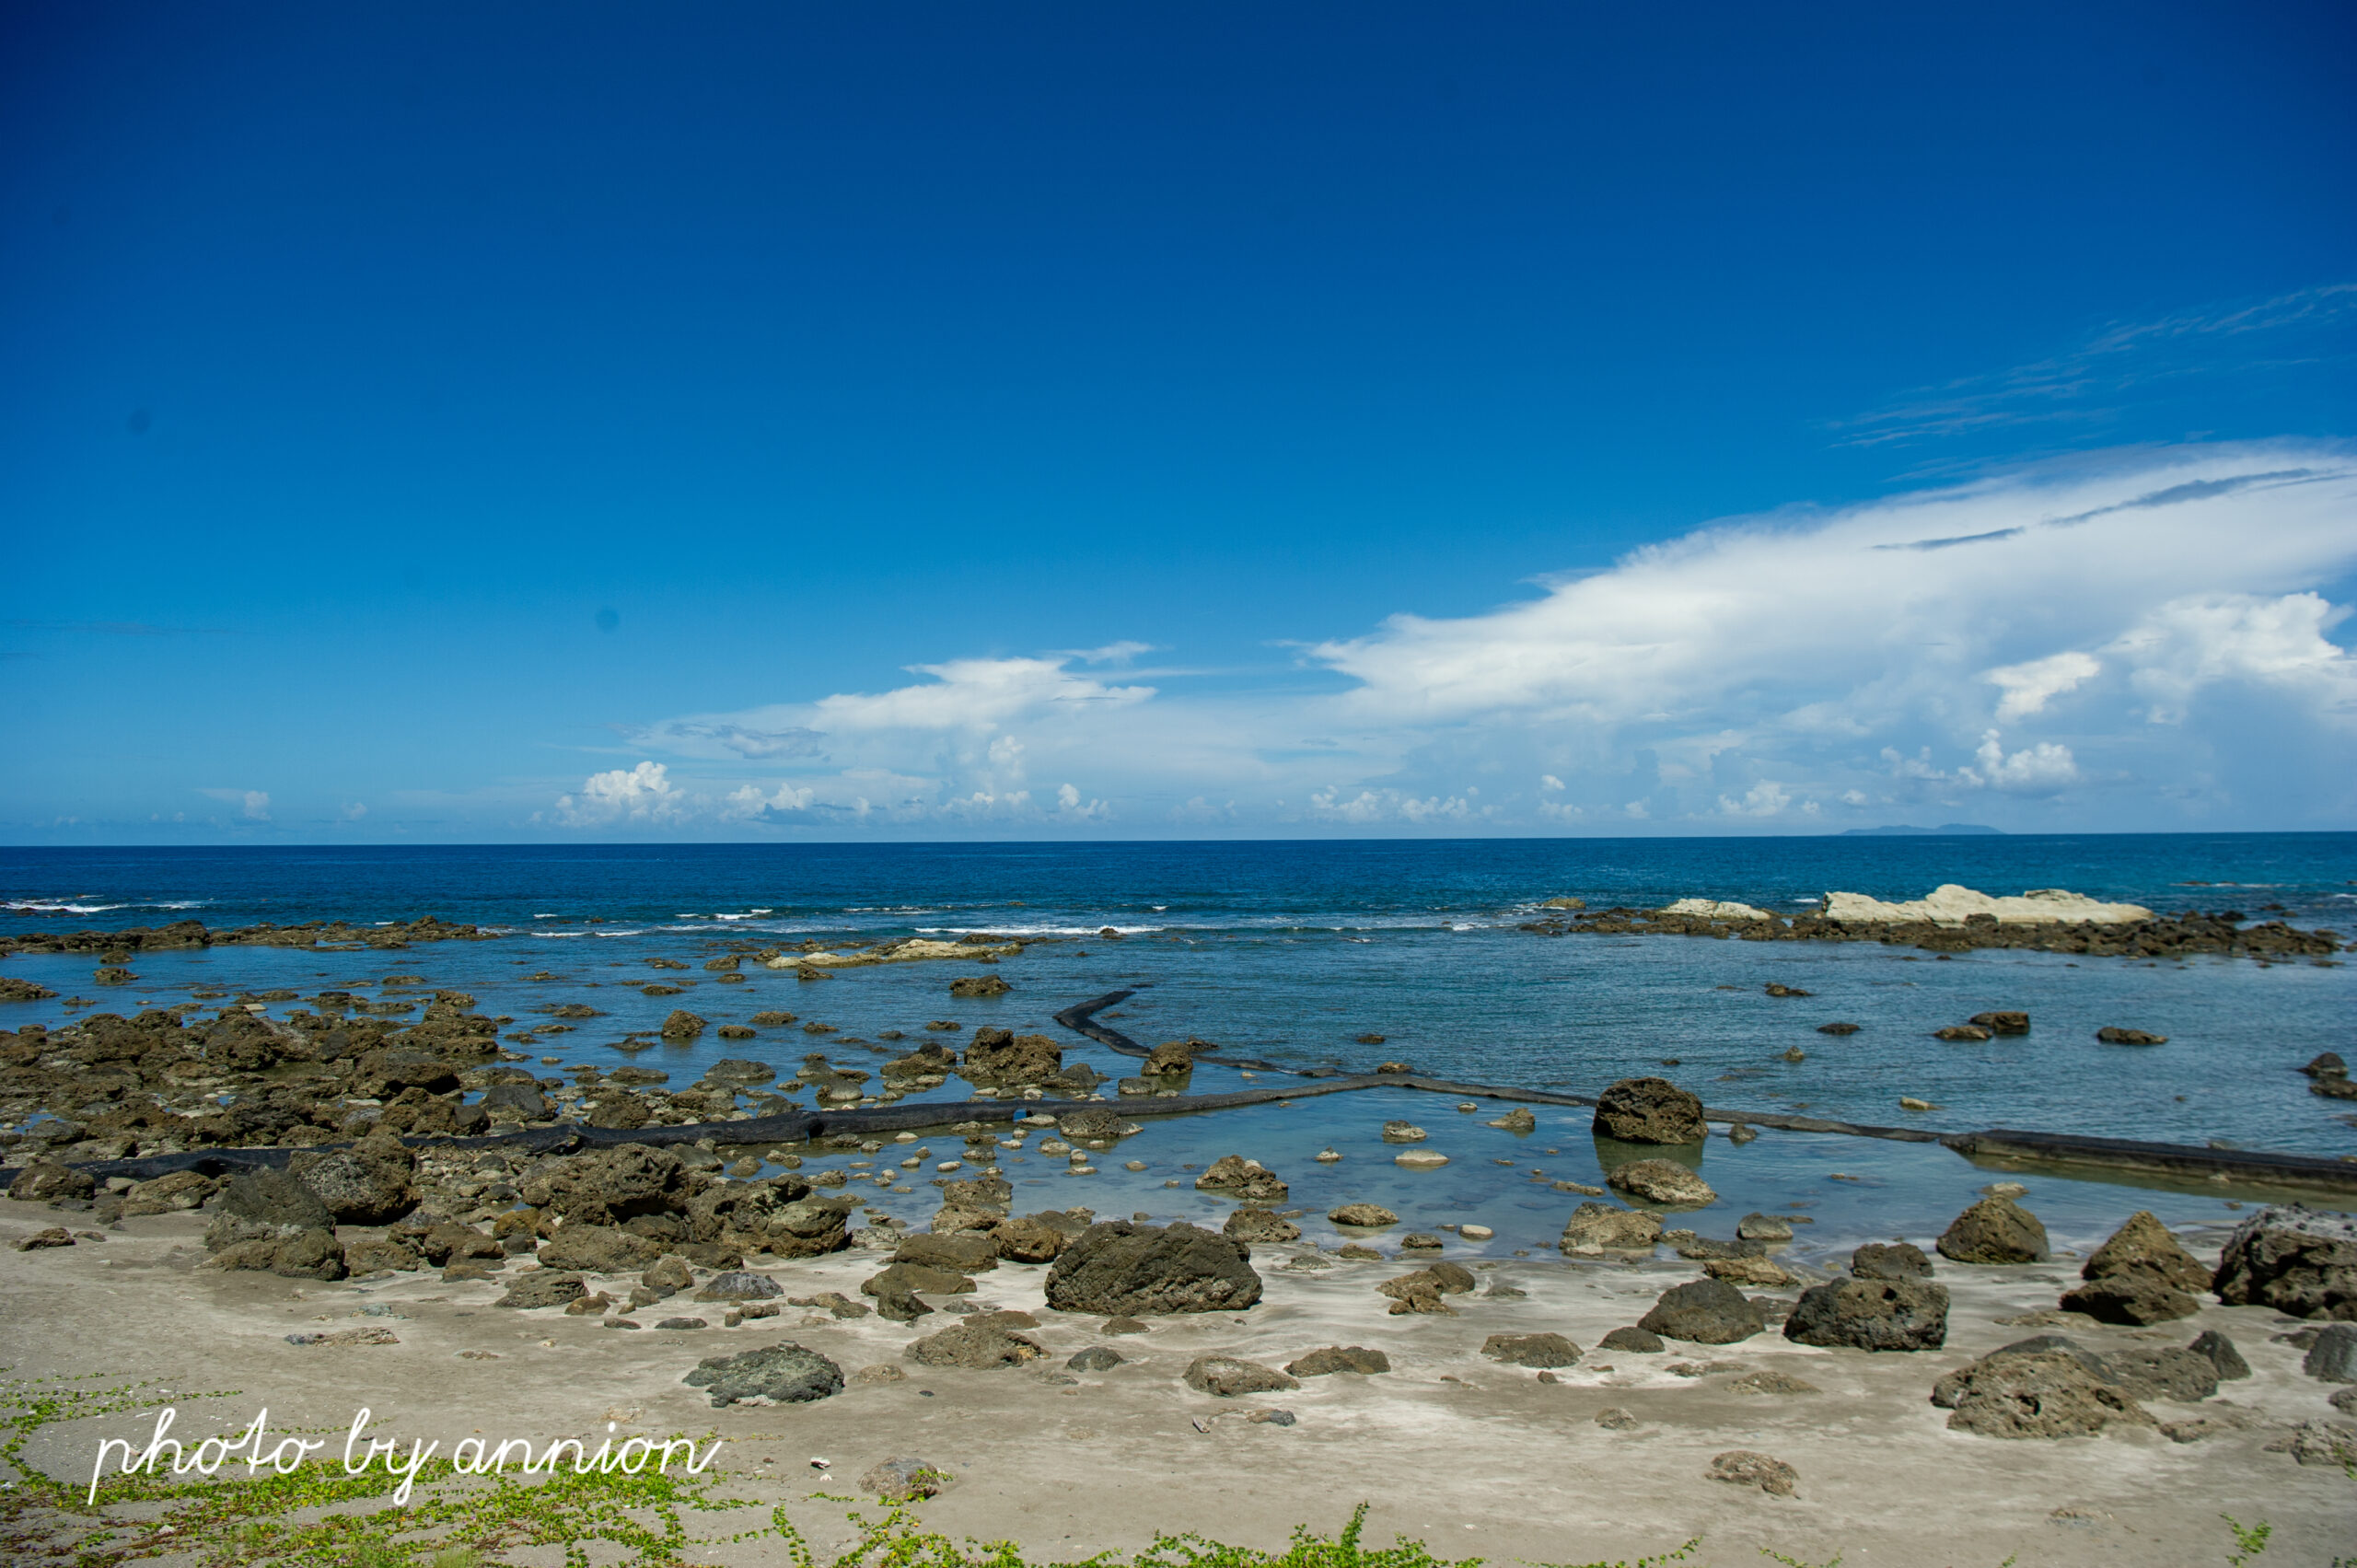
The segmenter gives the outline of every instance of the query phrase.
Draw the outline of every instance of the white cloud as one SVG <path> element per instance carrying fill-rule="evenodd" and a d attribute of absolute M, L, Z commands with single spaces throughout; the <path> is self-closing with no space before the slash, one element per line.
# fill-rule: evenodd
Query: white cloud
<path fill-rule="evenodd" d="M 629 823 L 662 824 L 678 820 L 684 815 L 687 803 L 681 792 L 669 782 L 666 764 L 642 761 L 632 769 L 616 769 L 594 774 L 586 779 L 577 795 L 561 796 L 554 806 L 560 821 L 571 826 L 604 826 Z"/>
<path fill-rule="evenodd" d="M 2102 665 L 2095 657 L 2076 650 L 2066 650 L 2039 660 L 1988 670 L 1983 678 L 2002 688 L 2004 694 L 1996 708 L 1996 716 L 2002 724 L 2041 713 L 2050 699 L 2069 692 L 2102 672 Z"/>
<path fill-rule="evenodd" d="M 2350 613 L 2311 591 L 2268 598 L 2244 594 L 2214 594 L 2187 597 L 2158 606 L 2110 646 L 2134 668 L 2130 685 L 2154 702 L 2149 715 L 2155 723 L 2182 723 L 2191 700 L 2207 688 L 2228 682 L 2248 683 L 2308 696 L 2320 714 L 2340 724 L 2357 719 L 2357 661 L 2323 634 Z"/>
<path fill-rule="evenodd" d="M 2029 796 L 2050 795 L 2079 780 L 2080 774 L 2069 747 L 2056 742 L 2041 742 L 2010 754 L 2003 752 L 1998 730 L 1987 731 L 1975 754 L 1977 766 L 1959 768 L 1956 777 L 1968 787 L 1986 787 Z"/>
<path fill-rule="evenodd" d="M 1050 832 L 1109 811 L 1220 830 L 1456 831 L 1572 822 L 1706 830 L 1799 824 L 1820 800 L 1900 813 L 1980 801 L 1974 815 L 2015 827 L 2165 827 L 2258 807 L 2316 827 L 2357 761 L 2357 664 L 2328 635 L 2345 614 L 2331 597 L 2357 562 L 2357 464 L 2338 446 L 2281 443 L 2103 454 L 1832 511 L 1798 509 L 1703 528 L 1486 612 L 1446 619 L 1407 614 L 1299 653 L 1314 682 L 1207 680 L 1163 670 L 1157 686 L 1110 683 L 1081 668 L 1144 651 L 1143 641 L 1072 654 L 963 659 L 911 667 L 921 679 L 881 691 L 812 695 L 743 712 L 699 714 L 625 731 L 650 751 L 710 767 L 695 780 L 585 788 L 557 811 L 565 822 L 715 820 L 771 828 L 856 823 L 888 830 L 965 824 Z M 2271 706 L 2258 739 L 2221 740 L 2235 693 L 2263 693 Z M 1035 801 L 1028 780 L 1078 775 L 1100 793 L 1084 804 L 1074 785 Z M 730 773 L 751 761 L 775 765 L 769 778 Z M 1527 796 L 1489 781 L 1536 777 Z M 645 763 L 599 779 L 643 781 Z"/>
<path fill-rule="evenodd" d="M 239 807 L 243 819 L 252 821 L 272 821 L 270 795 L 266 791 L 232 788 L 206 788 L 198 792 L 208 797 Z"/>
<path fill-rule="evenodd" d="M 1723 794 L 1718 798 L 1718 808 L 1724 815 L 1764 818 L 1778 815 L 1791 803 L 1792 796 L 1774 781 L 1761 781 L 1751 787 L 1740 800 Z"/>

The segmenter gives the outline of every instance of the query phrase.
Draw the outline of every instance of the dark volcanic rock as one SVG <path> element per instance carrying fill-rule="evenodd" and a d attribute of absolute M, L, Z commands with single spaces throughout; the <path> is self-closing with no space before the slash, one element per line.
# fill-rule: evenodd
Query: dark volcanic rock
<path fill-rule="evenodd" d="M 2357 1218 L 2294 1204 L 2264 1208 L 2243 1222 L 2224 1246 L 2212 1285 L 2222 1303 L 2270 1306 L 2292 1316 L 2317 1319 L 2357 1320 Z"/>
<path fill-rule="evenodd" d="M 1662 1353 L 1666 1348 L 1662 1337 L 1647 1330 L 1631 1326 L 1617 1328 L 1607 1333 L 1599 1343 L 1599 1349 L 1633 1353 Z"/>
<path fill-rule="evenodd" d="M 1086 1348 L 1070 1357 L 1065 1364 L 1069 1370 L 1084 1372 L 1106 1371 L 1126 1363 L 1126 1359 L 1109 1346 L 1097 1345 Z"/>
<path fill-rule="evenodd" d="M 2154 1046 L 2167 1043 L 2168 1037 L 2138 1029 L 2116 1027 L 2107 1027 L 2097 1030 L 2096 1038 L 2103 1043 L 2137 1046 Z"/>
<path fill-rule="evenodd" d="M 1643 1077 L 1617 1081 L 1600 1095 L 1594 1116 L 1594 1131 L 1600 1135 L 1623 1142 L 1660 1144 L 1677 1144 L 1701 1141 L 1708 1135 L 1700 1098 L 1661 1077 Z"/>
<path fill-rule="evenodd" d="M 1263 1282 L 1250 1265 L 1248 1247 L 1179 1221 L 1165 1228 L 1117 1221 L 1096 1224 L 1068 1244 L 1050 1271 L 1046 1283 L 1047 1305 L 1056 1309 L 1109 1316 L 1168 1314 L 1242 1309 L 1260 1301 Z"/>
<path fill-rule="evenodd" d="M 1004 1028 L 977 1028 L 963 1058 L 965 1075 L 979 1080 L 1016 1083 L 1033 1082 L 1056 1075 L 1062 1068 L 1062 1050 L 1051 1038 L 1039 1035 L 1015 1036 Z"/>
<path fill-rule="evenodd" d="M 285 1170 L 266 1168 L 241 1172 L 230 1179 L 215 1202 L 214 1216 L 205 1232 L 205 1248 L 215 1252 L 237 1243 L 258 1239 L 281 1239 L 305 1230 L 332 1230 L 336 1216 L 317 1193 Z"/>
<path fill-rule="evenodd" d="M 1949 1295 L 1945 1286 L 1910 1279 L 1852 1279 L 1824 1283 L 1804 1292 L 1784 1324 L 1784 1334 L 1793 1341 L 1818 1346 L 1853 1348 L 1872 1352 L 1899 1352 L 1940 1349 L 1945 1343 Z"/>
<path fill-rule="evenodd" d="M 1671 1287 L 1640 1320 L 1639 1327 L 1664 1337 L 1694 1342 L 1716 1344 L 1736 1342 L 1760 1333 L 1766 1326 L 1759 1308 L 1733 1285 L 1717 1279 L 1703 1279 Z"/>
<path fill-rule="evenodd" d="M 379 1133 L 351 1148 L 325 1153 L 299 1152 L 290 1158 L 289 1171 L 321 1199 L 339 1224 L 381 1225 L 396 1220 L 414 1207 L 418 1197 L 412 1182 L 415 1157 L 393 1136 Z"/>
<path fill-rule="evenodd" d="M 2030 1028 L 2030 1016 L 2026 1011 L 1992 1011 L 1974 1015 L 1968 1022 L 1988 1029 L 1996 1036 L 2016 1036 L 2027 1034 Z"/>
<path fill-rule="evenodd" d="M 791 1342 L 731 1356 L 705 1358 L 681 1380 L 688 1386 L 707 1390 L 714 1409 L 739 1402 L 788 1403 L 809 1402 L 839 1393 L 845 1384 L 840 1366 L 825 1356 Z"/>
<path fill-rule="evenodd" d="M 2249 1377 L 2251 1370 L 2229 1337 L 2216 1330 L 2204 1330 L 2187 1347 L 2211 1360 L 2221 1381 L 2239 1380 Z"/>

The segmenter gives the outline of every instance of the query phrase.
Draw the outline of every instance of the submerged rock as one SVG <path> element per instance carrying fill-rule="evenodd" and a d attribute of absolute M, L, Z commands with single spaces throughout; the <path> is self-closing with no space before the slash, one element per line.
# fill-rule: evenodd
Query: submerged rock
<path fill-rule="evenodd" d="M 1793 1496 L 1796 1492 L 1797 1471 L 1789 1464 L 1752 1450 L 1731 1450 L 1714 1456 L 1708 1472 L 1709 1479 L 1759 1490 L 1771 1495 Z"/>
<path fill-rule="evenodd" d="M 1248 1161 L 1238 1156 L 1230 1155 L 1220 1157 L 1194 1181 L 1197 1190 L 1224 1192 L 1248 1202 L 1263 1204 L 1283 1202 L 1289 1194 L 1287 1184 L 1256 1161 Z"/>
<path fill-rule="evenodd" d="M 1700 1206 L 1716 1202 L 1716 1193 L 1701 1176 L 1683 1165 L 1666 1159 L 1643 1159 L 1620 1166 L 1608 1174 L 1607 1180 L 1611 1187 L 1649 1202 L 1673 1205 Z"/>
<path fill-rule="evenodd" d="M 1223 1226 L 1223 1234 L 1232 1238 L 1247 1242 L 1283 1243 L 1296 1240 L 1303 1235 L 1300 1227 L 1264 1207 L 1246 1206 L 1231 1212 Z"/>
<path fill-rule="evenodd" d="M 1609 1250 L 1651 1251 L 1662 1235 L 1663 1224 L 1657 1216 L 1640 1211 L 1620 1208 L 1591 1201 L 1579 1205 L 1568 1220 L 1558 1248 L 1566 1254 L 1600 1252 Z"/>
<path fill-rule="evenodd" d="M 1364 1375 L 1387 1374 L 1392 1368 L 1387 1355 L 1381 1351 L 1357 1346 L 1329 1346 L 1308 1352 L 1286 1365 L 1285 1372 L 1295 1378 L 1330 1375 L 1347 1372 Z"/>

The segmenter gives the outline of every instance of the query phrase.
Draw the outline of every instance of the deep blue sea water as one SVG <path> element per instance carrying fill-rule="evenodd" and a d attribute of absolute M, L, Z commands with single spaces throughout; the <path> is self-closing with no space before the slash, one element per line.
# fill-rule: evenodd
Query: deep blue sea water
<path fill-rule="evenodd" d="M 1791 909 L 1831 889 L 1902 900 L 1950 880 L 1998 894 L 2052 886 L 2169 911 L 2196 907 L 2357 931 L 2357 834 L 1222 843 L 0 850 L 0 895 L 15 929 L 108 928 L 192 916 L 216 926 L 328 917 L 382 922 L 430 913 L 510 932 L 503 940 L 356 955 L 241 948 L 142 956 L 134 986 L 94 991 L 87 958 L 13 957 L 5 970 L 121 1012 L 210 990 L 356 988 L 403 972 L 474 992 L 482 1010 L 524 1018 L 539 1001 L 589 1000 L 607 1013 L 549 1046 L 561 1059 L 619 1063 L 610 1044 L 684 1004 L 717 1024 L 776 1007 L 837 1027 L 823 1040 L 795 1028 L 644 1051 L 680 1085 L 720 1054 L 761 1057 L 789 1074 L 814 1046 L 865 1063 L 861 1041 L 940 1017 L 1061 1034 L 1072 1054 L 1118 1074 L 1129 1067 L 1051 1022 L 1058 1008 L 1117 987 L 1139 988 L 1112 1022 L 1145 1042 L 1193 1034 L 1273 1062 L 1364 1067 L 1388 1058 L 1461 1079 L 1594 1092 L 1616 1077 L 1659 1071 L 1721 1106 L 1956 1130 L 2006 1126 L 2340 1155 L 2357 1151 L 2347 1103 L 2316 1099 L 2293 1068 L 2326 1049 L 2357 1059 L 2357 969 L 2215 959 L 2151 964 L 2009 952 L 1933 956 L 1878 946 L 1535 935 L 1515 929 L 1549 896 L 1647 907 L 1693 894 Z M 1447 1202 L 1525 1246 L 1559 1227 L 1567 1203 L 1531 1177 L 1597 1179 L 1583 1114 L 1543 1115 L 1536 1136 L 1516 1140 L 1430 1096 L 1388 1092 L 1153 1125 L 1122 1147 L 1153 1168 L 1086 1178 L 1097 1207 L 1190 1214 L 1203 1203 L 1177 1168 L 1234 1149 L 1278 1163 L 1313 1210 L 1353 1195 Z M 1704 1158 L 1731 1211 L 1818 1204 L 1825 1239 L 1933 1229 L 1989 1177 L 1943 1149 L 1773 1133 L 1744 1150 L 1713 1140 Z M 714 941 L 855 938 L 982 931 L 1061 936 L 998 967 L 1016 990 L 988 1002 L 947 998 L 952 966 L 927 963 L 854 970 L 817 983 L 766 970 L 727 987 L 692 968 L 684 995 L 649 999 L 622 987 L 657 956 L 700 964 Z M 2135 1206 L 2160 1205 L 2177 1224 L 2227 1218 L 2218 1196 L 2043 1179 L 2049 1224 L 2095 1235 Z M 1397 1114 L 1423 1122 L 1454 1163 L 1426 1177 L 1397 1172 L 1375 1130 Z M 2028 1037 L 1957 1046 L 1930 1039 L 1933 1028 L 1993 1007 L 2026 1007 L 2036 1020 Z M 2093 1032 L 2110 1023 L 2168 1035 L 2156 1049 L 2101 1046 Z M 0 1024 L 70 1017 L 63 1002 L 7 1005 Z M 1846 1040 L 1815 1032 L 1833 1018 L 1864 1026 Z M 1234 1074 L 1205 1068 L 1194 1087 L 1229 1087 Z M 1306 1157 L 1326 1143 L 1348 1157 L 1324 1167 Z M 1810 991 L 1808 998 L 1767 997 L 1771 980 Z M 1936 1112 L 1902 1112 L 1901 1095 L 1933 1100 Z"/>

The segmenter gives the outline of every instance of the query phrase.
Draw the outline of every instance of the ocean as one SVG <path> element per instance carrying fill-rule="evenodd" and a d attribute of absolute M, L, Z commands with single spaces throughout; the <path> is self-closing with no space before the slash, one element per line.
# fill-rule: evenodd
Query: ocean
<path fill-rule="evenodd" d="M 1697 1091 L 1713 1107 L 1954 1131 L 2008 1127 L 2334 1156 L 2357 1152 L 2348 1104 L 2314 1098 L 2294 1068 L 2324 1050 L 2357 1057 L 2357 968 L 2215 958 L 2151 963 L 1989 949 L 1945 958 L 1873 944 L 1756 943 L 1674 937 L 1541 936 L 1516 929 L 1549 897 L 1644 907 L 1698 895 L 1793 910 L 1830 889 L 1905 900 L 1949 881 L 2000 894 L 2056 886 L 2109 900 L 2357 930 L 2357 833 L 1047 844 L 0 849 L 7 930 L 105 929 L 195 917 L 215 927 L 333 917 L 379 923 L 431 914 L 502 930 L 503 939 L 347 954 L 239 947 L 140 955 L 132 985 L 94 991 L 88 957 L 17 955 L 0 969 L 59 991 L 52 1002 L 0 1005 L 0 1025 L 65 1022 L 76 995 L 120 1013 L 217 993 L 372 988 L 399 972 L 475 993 L 479 1010 L 530 1021 L 536 1004 L 589 1000 L 604 1014 L 550 1044 L 558 1060 L 657 1065 L 680 1086 L 719 1056 L 755 1057 L 790 1075 L 814 1048 L 866 1066 L 877 1035 L 938 1018 L 1048 1033 L 1111 1075 L 1135 1066 L 1053 1024 L 1053 1012 L 1111 989 L 1137 991 L 1108 1021 L 1144 1043 L 1191 1036 L 1281 1064 L 1364 1069 L 1391 1059 L 1447 1078 L 1593 1094 L 1617 1077 L 1657 1073 Z M 1542 1113 L 1538 1133 L 1515 1139 L 1432 1095 L 1386 1090 L 1152 1124 L 1122 1150 L 1146 1154 L 1151 1174 L 1107 1169 L 1090 1181 L 1158 1214 L 1207 1203 L 1174 1170 L 1232 1151 L 1283 1162 L 1297 1203 L 1410 1197 L 1513 1213 L 1497 1244 L 1537 1245 L 1572 1202 L 1537 1187 L 1601 1179 L 1582 1112 Z M 1738 1150 L 1713 1139 L 1705 1160 L 1728 1205 L 1817 1205 L 1824 1239 L 1934 1229 L 1988 1176 L 1939 1147 L 1786 1132 Z M 749 983 L 723 985 L 699 967 L 716 945 L 974 933 L 1057 937 L 998 966 L 1006 996 L 951 1000 L 954 961 L 855 969 L 815 983 L 756 968 Z M 2089 1231 L 2157 1202 L 2176 1223 L 2223 1223 L 2232 1211 L 2216 1192 L 2048 1179 L 2049 1222 Z M 654 1030 L 675 1005 L 724 1024 L 780 1007 L 832 1028 L 614 1052 L 625 1033 Z M 1453 1164 L 1423 1177 L 1398 1172 L 1375 1131 L 1399 1115 L 1420 1121 Z M 2032 1032 L 1970 1045 L 1933 1040 L 1933 1029 L 1998 1007 L 2027 1010 Z M 690 964 L 678 996 L 641 996 L 656 958 Z M 2158 1048 L 2099 1044 L 2107 1024 L 2167 1035 Z M 1234 1070 L 1204 1067 L 1193 1089 L 1241 1086 Z M 1347 1156 L 1325 1167 L 1306 1157 L 1323 1144 Z M 1835 1019 L 1862 1026 L 1846 1038 L 1817 1032 Z"/>

